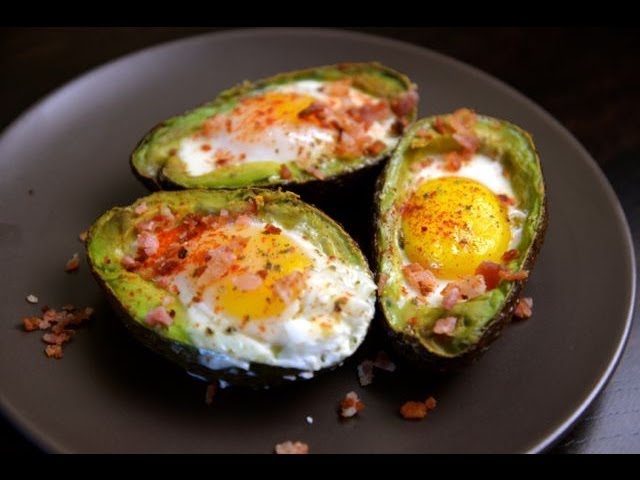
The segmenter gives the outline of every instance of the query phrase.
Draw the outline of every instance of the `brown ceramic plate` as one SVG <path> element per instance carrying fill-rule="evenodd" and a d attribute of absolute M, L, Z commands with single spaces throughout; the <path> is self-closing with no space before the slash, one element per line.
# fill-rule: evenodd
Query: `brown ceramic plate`
<path fill-rule="evenodd" d="M 53 452 L 270 452 L 275 443 L 289 439 L 308 441 L 313 452 L 536 452 L 545 449 L 571 425 L 608 381 L 622 350 L 630 325 L 635 282 L 631 241 L 622 211 L 609 185 L 589 155 L 561 125 L 529 100 L 493 78 L 439 54 L 398 42 L 353 33 L 307 30 L 255 30 L 206 35 L 145 50 L 92 71 L 49 96 L 18 119 L 0 139 L 0 249 L 2 304 L 0 347 L 0 403 L 6 415 L 39 445 Z M 144 349 L 128 336 L 104 301 L 85 264 L 77 274 L 67 275 L 61 269 L 68 257 L 83 248 L 76 237 L 98 214 L 115 205 L 127 204 L 146 193 L 129 172 L 128 155 L 141 136 L 158 121 L 215 96 L 219 90 L 242 80 L 265 77 L 281 71 L 337 62 L 377 60 L 408 73 L 421 89 L 420 116 L 450 111 L 463 105 L 519 124 L 534 135 L 545 170 L 549 197 L 550 223 L 545 244 L 527 290 L 536 299 L 534 319 L 511 326 L 478 363 L 457 375 L 436 379 L 407 371 L 385 377 L 366 389 L 358 386 L 353 359 L 340 369 L 308 383 L 259 392 L 224 392 L 210 408 L 204 404 L 205 386 Z M 50 306 L 72 303 L 97 307 L 96 319 L 69 345 L 62 361 L 45 359 L 38 335 L 21 332 L 19 318 L 38 310 L 23 300 L 32 291 Z M 410 423 L 399 418 L 398 409 L 405 400 L 422 398 L 433 394 L 438 400 L 437 410 L 423 422 Z M 341 424 L 336 415 L 337 401 L 352 388 L 359 392 L 367 406 L 361 417 Z M 370 338 L 369 348 L 375 349 L 376 338 Z"/>

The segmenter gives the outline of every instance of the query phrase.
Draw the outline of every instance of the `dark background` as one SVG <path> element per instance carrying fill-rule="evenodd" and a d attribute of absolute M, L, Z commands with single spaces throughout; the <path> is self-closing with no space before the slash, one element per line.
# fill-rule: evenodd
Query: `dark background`
<path fill-rule="evenodd" d="M 640 31 L 633 29 L 589 28 L 395 28 L 353 28 L 357 30 L 406 41 L 444 53 L 481 69 L 514 87 L 547 110 L 585 146 L 610 180 L 629 219 L 636 251 L 640 251 Z M 165 41 L 220 29 L 183 27 L 123 28 L 7 28 L 0 30 L 0 129 L 4 129 L 24 110 L 59 86 L 92 68 L 130 52 Z M 634 327 L 622 360 L 609 385 L 577 424 L 551 451 L 555 453 L 640 453 L 640 332 Z M 7 453 L 37 451 L 0 416 L 0 451 Z"/>

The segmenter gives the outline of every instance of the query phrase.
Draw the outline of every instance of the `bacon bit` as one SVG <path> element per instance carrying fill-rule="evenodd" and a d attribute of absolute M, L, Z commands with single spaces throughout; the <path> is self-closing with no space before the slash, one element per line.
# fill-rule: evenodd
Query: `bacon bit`
<path fill-rule="evenodd" d="M 62 358 L 62 345 L 70 340 L 76 331 L 67 328 L 78 326 L 90 318 L 94 310 L 88 307 L 80 311 L 72 305 L 65 305 L 61 311 L 57 311 L 46 306 L 42 308 L 43 314 L 43 318 L 33 317 L 29 317 L 23 318 L 23 326 L 25 331 L 46 330 L 50 330 L 43 335 L 42 340 L 46 343 L 50 344 L 45 349 L 47 356 L 55 358 Z"/>
<path fill-rule="evenodd" d="M 302 167 L 304 171 L 305 171 L 310 174 L 316 178 L 320 180 L 324 180 L 326 177 L 324 173 L 317 167 L 313 165 L 309 165 Z"/>
<path fill-rule="evenodd" d="M 497 196 L 500 201 L 505 204 L 508 205 L 512 206 L 516 204 L 515 199 L 505 194 L 498 194 Z"/>
<path fill-rule="evenodd" d="M 41 327 L 45 322 L 41 319 L 37 317 L 24 317 L 22 321 L 23 321 L 23 327 L 25 331 L 32 331 L 42 329 Z M 49 324 L 50 323 L 46 322 L 46 327 L 44 328 L 49 328 Z"/>
<path fill-rule="evenodd" d="M 280 167 L 279 174 L 281 178 L 286 180 L 291 179 L 293 175 L 292 174 L 291 170 L 284 164 L 283 163 Z"/>
<path fill-rule="evenodd" d="M 420 295 L 427 295 L 435 289 L 437 285 L 437 280 L 434 274 L 429 270 L 424 268 L 418 263 L 412 263 L 403 267 L 402 271 L 410 286 L 420 291 Z"/>
<path fill-rule="evenodd" d="M 169 327 L 173 323 L 173 319 L 171 316 L 163 306 L 158 306 L 148 312 L 145 318 L 146 323 L 151 326 L 156 325 L 160 325 L 164 327 Z"/>
<path fill-rule="evenodd" d="M 393 372 L 396 370 L 396 366 L 394 362 L 393 363 L 385 351 L 379 351 L 376 358 L 373 363 L 375 367 L 388 372 Z"/>
<path fill-rule="evenodd" d="M 467 134 L 459 133 L 454 133 L 452 136 L 455 141 L 465 150 L 475 152 L 479 145 L 480 141 L 478 137 Z"/>
<path fill-rule="evenodd" d="M 293 299 L 293 295 L 296 290 L 302 288 L 304 284 L 305 276 L 301 271 L 294 271 L 289 274 L 284 276 L 274 283 L 273 288 L 274 292 L 278 295 L 285 304 L 289 304 Z"/>
<path fill-rule="evenodd" d="M 207 144 L 202 144 L 200 147 L 201 150 L 205 152 L 210 151 L 212 149 L 211 145 Z"/>
<path fill-rule="evenodd" d="M 404 419 L 411 420 L 420 420 L 426 417 L 427 413 L 427 407 L 424 402 L 408 401 L 402 405 L 400 409 L 400 413 Z"/>
<path fill-rule="evenodd" d="M 520 319 L 529 319 L 532 315 L 533 299 L 530 297 L 520 297 L 514 311 L 515 316 Z"/>
<path fill-rule="evenodd" d="M 153 220 L 148 220 L 146 221 L 137 223 L 135 227 L 136 231 L 139 232 L 150 232 L 154 230 L 157 223 Z"/>
<path fill-rule="evenodd" d="M 266 234 L 280 234 L 282 230 L 279 228 L 270 223 L 264 227 L 263 233 Z"/>
<path fill-rule="evenodd" d="M 50 358 L 61 359 L 63 358 L 63 353 L 62 346 L 60 345 L 47 345 L 45 349 L 46 356 Z"/>
<path fill-rule="evenodd" d="M 386 273 L 380 273 L 378 279 L 378 291 L 382 291 L 386 285 L 389 279 L 389 275 Z"/>
<path fill-rule="evenodd" d="M 298 113 L 298 118 L 302 120 L 315 120 L 321 122 L 326 119 L 327 115 L 327 108 L 323 104 L 314 101 L 313 103 Z"/>
<path fill-rule="evenodd" d="M 436 408 L 437 404 L 437 402 L 436 400 L 432 395 L 425 400 L 425 404 L 427 408 L 428 411 L 434 410 Z"/>
<path fill-rule="evenodd" d="M 251 223 L 251 217 L 247 215 L 243 214 L 242 214 L 237 217 L 237 218 L 235 222 L 238 226 L 245 227 L 249 226 Z"/>
<path fill-rule="evenodd" d="M 402 95 L 391 101 L 390 107 L 394 114 L 395 114 L 399 117 L 403 117 L 410 113 L 415 107 L 419 99 L 419 96 L 416 90 L 413 88 Z"/>
<path fill-rule="evenodd" d="M 222 278 L 229 270 L 233 263 L 238 258 L 231 250 L 229 246 L 221 246 L 213 249 L 209 250 L 207 254 L 208 258 L 208 262 L 205 269 L 207 275 L 207 279 L 214 280 Z"/>
<path fill-rule="evenodd" d="M 213 399 L 217 391 L 217 384 L 213 383 L 207 386 L 206 390 L 205 399 L 205 403 L 206 405 L 210 405 L 213 403 Z"/>
<path fill-rule="evenodd" d="M 446 318 L 441 318 L 436 321 L 433 328 L 433 332 L 436 334 L 443 334 L 449 336 L 453 336 L 453 331 L 454 333 L 457 323 L 457 317 L 444 317 Z"/>
<path fill-rule="evenodd" d="M 444 158 L 445 163 L 443 168 L 449 172 L 454 172 L 458 171 L 461 167 L 463 158 L 458 152 L 453 151 L 446 154 Z"/>
<path fill-rule="evenodd" d="M 309 446 L 305 443 L 297 441 L 295 442 L 288 441 L 275 445 L 275 454 L 309 454 Z"/>
<path fill-rule="evenodd" d="M 175 217 L 171 209 L 166 205 L 162 205 L 160 209 L 160 215 L 161 219 L 168 223 L 172 223 L 175 221 Z"/>
<path fill-rule="evenodd" d="M 78 253 L 74 253 L 72 257 L 66 262 L 64 269 L 67 272 L 72 272 L 78 270 L 80 263 L 79 255 Z"/>
<path fill-rule="evenodd" d="M 460 299 L 460 289 L 454 286 L 449 287 L 450 283 L 442 292 L 443 298 L 442 303 L 442 307 L 446 309 L 446 310 L 450 310 Z"/>
<path fill-rule="evenodd" d="M 403 133 L 406 125 L 404 124 L 406 123 L 401 120 L 397 120 L 392 124 L 391 129 L 391 133 L 395 136 L 401 136 Z"/>
<path fill-rule="evenodd" d="M 448 283 L 442 292 L 443 298 L 443 306 L 447 309 L 452 308 L 455 303 L 461 299 L 466 300 L 475 298 L 485 293 L 487 289 L 484 276 L 478 274 L 460 280 Z"/>
<path fill-rule="evenodd" d="M 477 267 L 475 273 L 483 276 L 487 290 L 490 290 L 494 288 L 499 284 L 502 279 L 500 273 L 505 268 L 501 265 L 493 262 L 488 261 L 484 261 Z"/>
<path fill-rule="evenodd" d="M 352 392 L 347 393 L 345 397 L 341 402 L 340 407 L 340 416 L 344 418 L 349 418 L 354 416 L 365 408 L 364 404 L 361 402 L 357 394 L 353 390 Z"/>
<path fill-rule="evenodd" d="M 171 296 L 165 296 L 162 301 L 162 304 L 165 306 L 167 306 L 173 302 L 173 297 Z"/>
<path fill-rule="evenodd" d="M 518 249 L 513 249 L 506 251 L 501 257 L 504 262 L 508 262 L 513 260 L 519 257 L 520 253 Z"/>
<path fill-rule="evenodd" d="M 138 215 L 140 215 L 144 213 L 148 210 L 148 206 L 147 206 L 146 202 L 141 202 L 141 203 L 137 205 L 134 209 L 134 213 L 135 213 Z"/>
<path fill-rule="evenodd" d="M 53 345 L 61 345 L 69 341 L 72 337 L 75 332 L 71 330 L 64 330 L 59 333 L 45 333 L 42 338 L 43 342 Z"/>
<path fill-rule="evenodd" d="M 514 272 L 510 272 L 502 269 L 499 273 L 500 278 L 507 281 L 517 281 L 527 279 L 529 275 L 529 271 L 525 270 L 522 270 Z"/>
<path fill-rule="evenodd" d="M 423 402 L 409 401 L 402 405 L 400 412 L 403 418 L 410 420 L 420 420 L 426 417 L 428 412 L 434 410 L 436 407 L 437 403 L 434 397 L 430 396 Z"/>
<path fill-rule="evenodd" d="M 377 140 L 371 145 L 366 148 L 366 153 L 371 156 L 376 156 L 383 152 L 386 148 L 387 147 L 385 143 L 379 140 Z"/>
<path fill-rule="evenodd" d="M 138 249 L 144 252 L 148 256 L 152 256 L 157 253 L 160 245 L 158 238 L 155 234 L 146 231 L 141 233 L 137 237 L 137 241 Z"/>
<path fill-rule="evenodd" d="M 140 263 L 130 256 L 127 255 L 122 258 L 121 263 L 122 267 L 126 269 L 124 270 L 131 271 L 137 269 L 140 265 Z"/>
<path fill-rule="evenodd" d="M 83 242 L 85 242 L 87 238 L 88 234 L 88 231 L 86 230 L 82 232 L 78 235 L 79 240 Z"/>
<path fill-rule="evenodd" d="M 477 122 L 477 116 L 475 112 L 467 108 L 460 108 L 454 112 L 449 116 L 448 121 L 449 125 L 457 132 L 463 132 L 471 130 L 474 128 Z"/>
<path fill-rule="evenodd" d="M 247 272 L 234 277 L 233 276 L 232 282 L 235 287 L 242 291 L 251 291 L 255 290 L 260 287 L 263 283 L 262 277 L 256 274 Z"/>
<path fill-rule="evenodd" d="M 417 325 L 418 321 L 417 317 L 412 317 L 406 322 L 413 327 L 415 327 Z"/>
<path fill-rule="evenodd" d="M 374 373 L 373 369 L 374 363 L 370 360 L 365 360 L 357 366 L 357 373 L 360 385 L 364 387 L 373 383 Z"/>
<path fill-rule="evenodd" d="M 36 304 L 38 303 L 38 297 L 32 294 L 29 294 L 26 298 L 27 303 Z"/>

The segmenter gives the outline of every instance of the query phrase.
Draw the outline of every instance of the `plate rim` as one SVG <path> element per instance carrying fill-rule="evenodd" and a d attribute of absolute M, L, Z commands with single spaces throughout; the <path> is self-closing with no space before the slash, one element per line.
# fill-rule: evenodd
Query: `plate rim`
<path fill-rule="evenodd" d="M 312 27 L 263 27 L 259 28 L 234 28 L 185 36 L 140 48 L 95 66 L 54 88 L 29 106 L 10 122 L 0 133 L 0 145 L 7 142 L 13 132 L 45 105 L 85 82 L 91 82 L 93 77 L 100 75 L 118 62 L 135 61 L 136 57 L 167 48 L 184 48 L 191 44 L 207 41 L 213 37 L 250 37 L 266 35 L 289 36 L 312 35 L 357 40 L 397 47 L 448 65 L 472 76 L 478 77 L 500 90 L 539 116 L 568 142 L 586 160 L 585 164 L 592 172 L 603 189 L 607 201 L 611 204 L 616 222 L 621 225 L 624 253 L 629 258 L 624 285 L 631 287 L 622 334 L 618 340 L 616 349 L 599 379 L 582 401 L 567 418 L 522 453 L 541 453 L 551 448 L 580 418 L 606 386 L 616 369 L 627 345 L 634 317 L 637 297 L 637 276 L 635 251 L 629 223 L 619 200 L 611 184 L 593 157 L 571 132 L 544 108 L 512 86 L 474 66 L 443 53 L 407 41 L 359 31 Z M 4 392 L 0 391 L 0 415 L 30 441 L 46 452 L 71 452 L 31 421 L 23 416 L 7 398 Z"/>

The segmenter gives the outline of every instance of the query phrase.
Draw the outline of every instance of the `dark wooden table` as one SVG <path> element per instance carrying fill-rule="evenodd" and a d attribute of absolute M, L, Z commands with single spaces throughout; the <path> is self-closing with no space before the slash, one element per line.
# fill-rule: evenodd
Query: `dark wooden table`
<path fill-rule="evenodd" d="M 633 30 L 594 29 L 484 28 L 413 28 L 362 28 L 358 30 L 407 41 L 445 53 L 479 68 L 510 84 L 546 109 L 573 133 L 592 155 L 607 175 L 618 195 L 631 226 L 637 257 L 640 258 L 640 94 L 640 32 Z M 127 53 L 161 42 L 218 29 L 214 28 L 89 28 L 7 29 L 0 31 L 0 129 L 4 129 L 22 111 L 56 88 L 89 69 Z M 575 427 L 550 450 L 554 453 L 640 453 L 640 333 L 636 327 L 632 332 L 623 359 L 608 386 Z M 34 452 L 38 450 L 0 416 L 0 452 Z"/>

